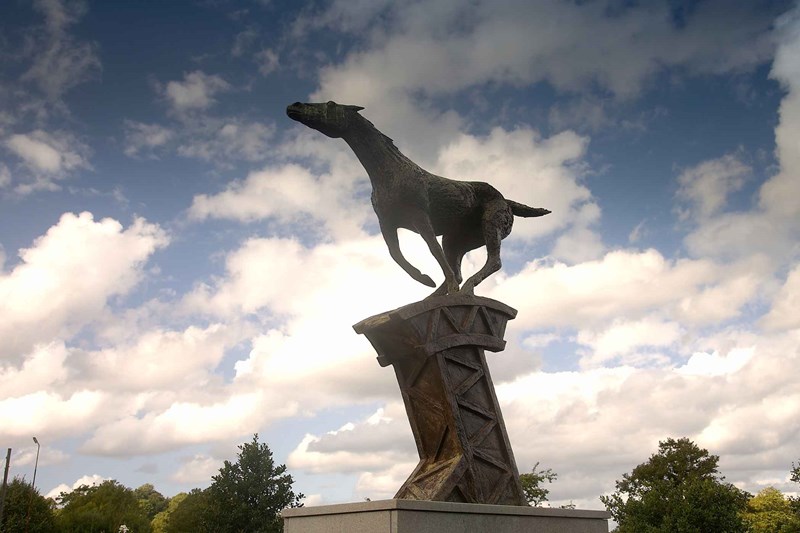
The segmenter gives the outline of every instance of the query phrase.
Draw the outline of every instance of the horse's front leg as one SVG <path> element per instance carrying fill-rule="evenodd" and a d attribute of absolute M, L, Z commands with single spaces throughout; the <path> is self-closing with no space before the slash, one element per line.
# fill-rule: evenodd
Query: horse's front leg
<path fill-rule="evenodd" d="M 400 249 L 397 231 L 398 227 L 385 223 L 379 219 L 381 232 L 389 250 L 391 258 L 414 279 L 419 282 L 427 286 L 432 287 L 436 286 L 435 282 L 428 276 L 424 274 L 418 269 L 409 263 L 403 255 Z"/>

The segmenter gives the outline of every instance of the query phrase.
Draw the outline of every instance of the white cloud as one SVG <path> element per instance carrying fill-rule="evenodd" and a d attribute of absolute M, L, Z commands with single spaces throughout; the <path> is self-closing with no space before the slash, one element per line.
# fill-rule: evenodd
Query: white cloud
<path fill-rule="evenodd" d="M 337 98 L 347 95 L 369 104 L 374 100 L 369 94 L 390 94 L 397 89 L 405 93 L 448 94 L 487 82 L 528 86 L 544 79 L 560 90 L 581 90 L 594 83 L 620 96 L 635 96 L 647 80 L 666 66 L 682 66 L 691 71 L 721 73 L 751 67 L 767 59 L 771 49 L 767 35 L 773 14 L 760 12 L 742 5 L 733 8 L 724 2 L 708 2 L 697 6 L 682 29 L 673 24 L 668 6 L 652 3 L 625 8 L 617 7 L 617 13 L 608 16 L 612 7 L 604 2 L 574 4 L 552 1 L 529 3 L 515 0 L 474 2 L 467 6 L 457 2 L 428 0 L 399 8 L 359 10 L 356 3 L 335 2 L 315 23 L 329 24 L 343 31 L 360 32 L 369 14 L 387 26 L 368 34 L 372 45 L 365 51 L 350 53 L 342 64 L 329 67 L 321 73 L 321 91 Z"/>
<path fill-rule="evenodd" d="M 779 171 L 760 186 L 758 193 L 758 207 L 748 211 L 725 213 L 705 219 L 685 240 L 688 249 L 697 256 L 740 257 L 758 253 L 768 254 L 778 263 L 792 257 L 794 243 L 798 237 L 797 217 L 800 212 L 800 157 L 796 142 L 800 135 L 800 62 L 798 52 L 800 48 L 800 10 L 794 9 L 778 19 L 774 38 L 777 44 L 771 74 L 788 91 L 781 101 L 779 111 L 780 121 L 775 130 L 776 150 L 780 167 Z"/>
<path fill-rule="evenodd" d="M 85 354 L 85 373 L 83 377 L 99 388 L 113 388 L 118 394 L 124 391 L 177 390 L 185 386 L 192 388 L 209 384 L 213 371 L 225 355 L 225 351 L 240 340 L 243 335 L 241 329 L 217 323 L 204 328 L 190 326 L 182 331 L 172 331 L 160 329 L 138 332 L 131 343 L 116 343 L 111 347 L 91 352 Z"/>
<path fill-rule="evenodd" d="M 258 31 L 253 28 L 248 28 L 236 34 L 234 38 L 234 42 L 231 49 L 231 55 L 234 57 L 241 57 L 256 41 L 259 35 Z"/>
<path fill-rule="evenodd" d="M 62 492 L 70 492 L 84 485 L 91 486 L 96 486 L 110 479 L 96 474 L 85 475 L 77 479 L 72 486 L 65 484 L 60 484 L 48 492 L 44 497 L 56 499 Z"/>
<path fill-rule="evenodd" d="M 690 210 L 685 215 L 693 214 L 697 218 L 706 218 L 717 213 L 723 209 L 730 193 L 737 191 L 744 185 L 744 180 L 753 171 L 750 167 L 742 162 L 735 155 L 729 154 L 720 158 L 706 161 L 683 171 L 678 178 L 680 187 L 676 195 L 691 205 Z"/>
<path fill-rule="evenodd" d="M 442 149 L 433 171 L 444 176 L 465 181 L 488 181 L 507 198 L 535 207 L 543 207 L 551 210 L 552 214 L 528 220 L 516 218 L 512 238 L 535 238 L 568 226 L 579 216 L 579 211 L 591 201 L 591 192 L 578 181 L 585 170 L 580 160 L 585 156 L 588 140 L 571 132 L 564 132 L 544 139 L 535 131 L 525 128 L 509 131 L 496 127 L 484 138 L 461 134 Z M 587 213 L 587 225 L 594 218 Z M 594 214 L 600 214 L 595 208 Z"/>
<path fill-rule="evenodd" d="M 367 207 L 362 199 L 357 203 L 351 198 L 357 181 L 347 182 L 339 169 L 316 176 L 303 167 L 293 164 L 267 168 L 249 174 L 245 180 L 231 182 L 224 191 L 212 196 L 202 194 L 194 197 L 189 213 L 193 219 L 224 218 L 247 222 L 267 218 L 274 218 L 282 224 L 291 225 L 314 232 L 318 230 L 317 224 L 321 221 L 333 235 L 340 238 L 359 234 L 368 214 Z"/>
<path fill-rule="evenodd" d="M 0 338 L 7 339 L 0 348 L 0 353 L 16 357 L 26 352 L 36 343 L 47 342 L 66 334 L 71 334 L 98 317 L 111 296 L 127 294 L 141 278 L 143 265 L 153 252 L 167 244 L 169 238 L 159 226 L 137 219 L 125 230 L 119 222 L 108 218 L 96 222 L 89 212 L 78 215 L 67 213 L 29 248 L 20 251 L 21 262 L 9 272 L 0 273 Z"/>
<path fill-rule="evenodd" d="M 729 332 L 692 341 L 677 338 L 670 325 L 653 321 L 623 326 L 661 335 L 657 342 L 716 347 L 709 352 L 697 351 L 684 363 L 666 364 L 656 368 L 597 368 L 574 372 L 532 372 L 495 387 L 519 469 L 526 472 L 537 461 L 559 473 L 558 481 L 552 485 L 551 502 L 575 501 L 586 507 L 600 507 L 597 495 L 613 491 L 613 481 L 656 450 L 657 442 L 669 436 L 687 436 L 717 454 L 740 458 L 721 465 L 728 478 L 739 480 L 748 491 L 758 486 L 759 472 L 787 464 L 796 458 L 795 431 L 791 418 L 800 415 L 800 390 L 794 377 L 800 363 L 797 352 L 790 347 L 798 341 L 797 332 L 758 340 L 758 346 L 752 346 L 753 333 Z M 338 462 L 348 471 L 360 472 L 356 491 L 362 496 L 389 498 L 409 475 L 417 459 L 401 402 L 392 400 L 380 417 L 347 424 L 338 430 L 320 435 L 307 435 L 290 456 L 290 467 L 315 472 L 336 472 Z M 743 433 L 741 427 L 759 429 Z"/>
<path fill-rule="evenodd" d="M 69 456 L 63 451 L 43 444 L 39 449 L 39 453 L 38 466 L 45 466 L 56 465 L 65 462 Z M 25 448 L 20 451 L 14 453 L 12 460 L 12 464 L 16 467 L 29 465 L 36 466 L 37 447 L 34 443 L 33 445 Z"/>
<path fill-rule="evenodd" d="M 231 117 L 224 118 L 194 117 L 183 121 L 176 153 L 184 157 L 195 158 L 223 166 L 232 160 L 239 159 L 252 162 L 265 160 L 270 155 L 269 142 L 275 131 L 274 126 L 241 118 Z"/>
<path fill-rule="evenodd" d="M 215 103 L 214 96 L 219 93 L 232 89 L 229 83 L 219 76 L 206 74 L 199 70 L 184 74 L 184 81 L 169 81 L 162 91 L 175 112 L 180 113 L 193 110 L 203 110 L 209 108 Z"/>
<path fill-rule="evenodd" d="M 42 390 L 50 389 L 54 385 L 67 379 L 69 374 L 65 364 L 69 352 L 63 342 L 54 341 L 47 344 L 35 345 L 32 353 L 26 356 L 20 369 L 10 364 L 0 366 L 0 385 L 6 397 L 16 397 Z"/>
<path fill-rule="evenodd" d="M 157 124 L 147 124 L 130 120 L 124 120 L 125 136 L 125 144 L 124 153 L 130 157 L 134 157 L 143 154 L 141 153 L 151 154 L 154 149 L 165 145 L 171 141 L 175 136 L 175 131 Z"/>
<path fill-rule="evenodd" d="M 402 402 L 392 402 L 385 408 L 381 408 L 371 416 L 355 424 L 349 423 L 338 429 L 319 436 L 307 434 L 289 456 L 287 462 L 289 468 L 302 470 L 313 473 L 328 473 L 357 472 L 367 470 L 381 470 L 388 464 L 407 463 L 416 457 L 414 444 Z"/>
<path fill-rule="evenodd" d="M 4 163 L 0 163 L 0 189 L 4 188 L 10 185 L 12 180 L 10 172 L 8 168 Z M 0 262 L 0 266 L 2 266 L 2 262 Z"/>
<path fill-rule="evenodd" d="M 69 134 L 63 132 L 51 133 L 40 130 L 35 130 L 26 134 L 14 134 L 5 139 L 3 143 L 6 149 L 20 159 L 28 174 L 28 182 L 23 182 L 18 185 L 17 191 L 25 193 L 44 188 L 48 189 L 58 187 L 53 181 L 65 177 L 69 172 L 82 168 L 90 168 L 87 158 L 90 148 Z M 6 170 L 6 178 L 10 183 L 10 176 Z"/>
<path fill-rule="evenodd" d="M 358 496 L 362 498 L 369 498 L 372 500 L 391 499 L 413 470 L 417 463 L 416 461 L 401 463 L 384 463 L 385 467 L 378 470 L 363 472 L 358 478 L 355 489 Z"/>
<path fill-rule="evenodd" d="M 180 467 L 172 474 L 171 479 L 179 483 L 190 484 L 197 484 L 208 483 L 212 476 L 217 474 L 222 465 L 222 461 L 203 454 L 196 454 L 184 459 Z"/>
<path fill-rule="evenodd" d="M 796 265 L 789 273 L 784 284 L 772 302 L 772 306 L 768 313 L 760 320 L 760 324 L 767 330 L 775 330 L 800 328 L 800 265 Z"/>
<path fill-rule="evenodd" d="M 266 391 L 240 392 L 215 395 L 204 401 L 176 400 L 163 410 L 151 409 L 143 414 L 131 413 L 122 413 L 113 420 L 99 427 L 81 447 L 83 452 L 92 454 L 122 456 L 157 453 L 178 448 L 182 446 L 222 440 L 234 435 L 246 434 L 254 427 L 258 427 L 271 421 L 297 414 L 297 402 L 285 402 Z"/>
<path fill-rule="evenodd" d="M 58 105 L 63 94 L 73 87 L 93 78 L 99 73 L 101 65 L 94 43 L 86 42 L 75 39 L 67 30 L 85 14 L 86 6 L 85 2 L 63 2 L 59 0 L 37 0 L 32 6 L 45 16 L 45 31 L 31 33 L 31 52 L 33 59 L 29 68 L 21 75 L 21 80 L 33 82 L 42 92 L 49 101 Z"/>
<path fill-rule="evenodd" d="M 600 234 L 590 227 L 599 222 L 601 214 L 599 206 L 594 202 L 585 203 L 575 210 L 572 227 L 567 231 L 558 237 L 550 254 L 553 258 L 573 263 L 578 263 L 600 258 L 605 250 Z"/>
<path fill-rule="evenodd" d="M 722 356 L 717 352 L 710 353 L 698 352 L 693 354 L 684 366 L 675 371 L 689 375 L 712 376 L 721 376 L 735 373 L 743 367 L 753 356 L 755 352 L 755 347 L 731 350 L 728 354 Z"/>
<path fill-rule="evenodd" d="M 4 142 L 8 148 L 35 170 L 51 173 L 58 172 L 69 163 L 55 147 L 45 141 L 35 138 L 37 137 L 41 138 L 46 136 L 45 132 L 38 131 L 30 135 L 13 135 Z"/>
<path fill-rule="evenodd" d="M 124 153 L 130 157 L 156 157 L 159 151 L 173 150 L 182 157 L 197 159 L 210 163 L 221 169 L 230 167 L 232 162 L 241 161 L 254 162 L 263 161 L 272 155 L 273 151 L 270 143 L 275 133 L 275 128 L 272 124 L 249 120 L 245 117 L 214 117 L 203 115 L 182 115 L 170 125 L 147 124 L 125 119 L 125 142 Z"/>
<path fill-rule="evenodd" d="M 499 278 L 487 295 L 505 302 L 519 310 L 519 315 L 513 324 L 529 328 L 560 326 L 587 327 L 593 324 L 603 324 L 611 317 L 635 317 L 654 309 L 678 302 L 683 295 L 693 294 L 701 287 L 718 279 L 717 267 L 711 261 L 691 260 L 669 261 L 656 250 L 651 249 L 644 251 L 616 251 L 607 253 L 602 259 L 581 263 L 573 266 L 539 260 L 530 263 L 520 272 L 512 276 Z"/>
<path fill-rule="evenodd" d="M 259 73 L 263 76 L 267 76 L 279 67 L 279 56 L 273 49 L 264 49 L 254 55 L 254 58 L 258 66 Z"/>
<path fill-rule="evenodd" d="M 616 357 L 623 356 L 622 360 L 627 363 L 625 356 L 642 347 L 668 348 L 679 340 L 681 332 L 679 324 L 675 322 L 668 322 L 651 317 L 647 317 L 640 320 L 630 321 L 614 320 L 611 325 L 600 331 L 581 330 L 577 337 L 577 342 L 590 347 L 592 351 L 590 355 L 581 358 L 581 366 L 586 367 L 602 366 Z"/>
<path fill-rule="evenodd" d="M 796 8 L 778 19 L 776 31 L 778 45 L 775 54 L 771 74 L 788 92 L 782 100 L 779 109 L 780 121 L 775 131 L 777 151 L 781 167 L 780 172 L 764 184 L 760 191 L 760 206 L 768 212 L 790 219 L 800 213 L 800 158 L 797 148 L 797 141 L 800 128 L 800 8 Z"/>
<path fill-rule="evenodd" d="M 72 434 L 76 427 L 85 428 L 109 419 L 109 412 L 116 408 L 122 408 L 121 402 L 115 401 L 110 394 L 100 391 L 83 390 L 69 394 L 39 390 L 39 391 L 16 397 L 11 396 L 0 399 L 0 417 L 7 422 L 0 430 L 2 436 L 7 439 L 22 437 L 28 438 L 32 435 L 43 435 L 44 431 L 50 439 Z"/>

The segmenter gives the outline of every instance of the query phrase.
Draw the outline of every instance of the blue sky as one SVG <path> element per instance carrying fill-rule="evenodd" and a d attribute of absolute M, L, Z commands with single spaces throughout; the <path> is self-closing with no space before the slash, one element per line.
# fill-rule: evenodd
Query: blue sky
<path fill-rule="evenodd" d="M 428 292 L 393 263 L 377 230 L 366 174 L 343 141 L 329 139 L 286 118 L 285 107 L 296 100 L 353 103 L 410 158 L 435 173 L 458 179 L 488 181 L 512 199 L 553 210 L 546 218 L 519 220 L 503 249 L 504 268 L 476 291 L 520 310 L 507 332 L 508 350 L 489 359 L 518 464 L 523 472 L 538 462 L 560 473 L 551 499 L 595 508 L 621 475 L 647 458 L 663 438 L 688 436 L 717 455 L 727 479 L 752 492 L 769 485 L 795 492 L 787 474 L 798 453 L 800 309 L 800 158 L 800 12 L 794 2 L 455 1 L 308 2 L 246 1 L 142 3 L 41 1 L 2 3 L 0 14 L 0 445 L 13 448 L 12 474 L 32 476 L 35 435 L 42 444 L 37 484 L 46 495 L 85 481 L 114 478 L 131 487 L 150 482 L 167 495 L 209 484 L 211 475 L 256 431 L 289 468 L 310 504 L 390 497 L 411 471 L 417 458 L 392 371 L 377 366 L 371 346 L 349 327 L 363 318 L 425 297 Z M 439 282 L 443 278 L 418 236 L 404 233 L 400 240 L 408 258 Z M 483 263 L 482 251 L 465 259 L 466 272 Z"/>

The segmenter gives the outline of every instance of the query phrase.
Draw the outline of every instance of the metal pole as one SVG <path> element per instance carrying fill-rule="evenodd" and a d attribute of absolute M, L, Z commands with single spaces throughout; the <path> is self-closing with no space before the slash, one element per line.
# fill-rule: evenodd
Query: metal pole
<path fill-rule="evenodd" d="M 28 533 L 29 531 L 29 526 L 31 510 L 32 503 L 35 493 L 35 484 L 36 474 L 38 466 L 38 462 L 40 447 L 40 443 L 34 435 L 33 440 L 37 446 L 37 451 L 34 470 L 33 481 L 31 487 L 31 492 L 26 519 L 26 526 L 25 531 Z"/>
<path fill-rule="evenodd" d="M 7 485 L 8 471 L 9 473 L 10 458 L 12 449 L 8 447 L 7 452 L 4 474 L 3 478 L 2 489 L 0 489 L 0 530 L 2 529 L 2 525 L 4 508 L 4 502 L 6 493 Z"/>
<path fill-rule="evenodd" d="M 35 488 L 35 484 L 37 471 L 38 467 L 38 463 L 40 448 L 40 444 L 36 437 L 34 435 L 33 440 L 37 446 L 37 453 L 35 461 L 35 466 L 32 484 L 32 487 Z"/>

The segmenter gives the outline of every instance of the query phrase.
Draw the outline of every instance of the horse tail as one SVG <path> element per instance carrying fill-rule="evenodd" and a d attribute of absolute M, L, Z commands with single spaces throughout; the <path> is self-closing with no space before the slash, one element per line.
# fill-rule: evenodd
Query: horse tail
<path fill-rule="evenodd" d="M 539 217 L 551 213 L 551 211 L 543 208 L 535 208 L 516 202 L 512 200 L 506 199 L 506 202 L 515 216 L 526 217 Z"/>

